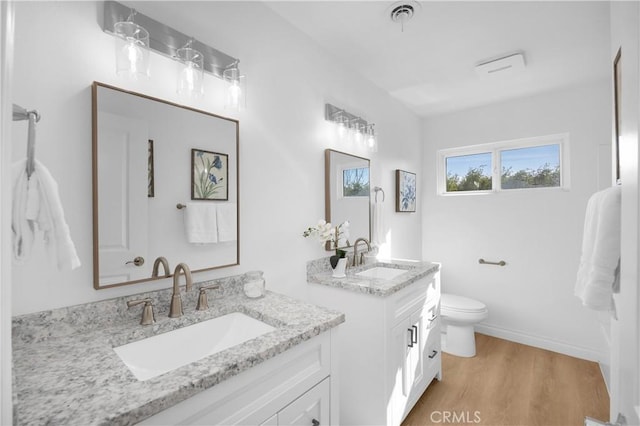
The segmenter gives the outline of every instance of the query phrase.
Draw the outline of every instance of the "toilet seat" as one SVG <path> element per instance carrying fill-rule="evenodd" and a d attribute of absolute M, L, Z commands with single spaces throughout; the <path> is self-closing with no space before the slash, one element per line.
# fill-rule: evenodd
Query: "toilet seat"
<path fill-rule="evenodd" d="M 465 297 L 452 294 L 441 294 L 441 310 L 453 312 L 466 313 L 482 313 L 487 311 L 487 308 L 485 304 L 479 301 Z"/>

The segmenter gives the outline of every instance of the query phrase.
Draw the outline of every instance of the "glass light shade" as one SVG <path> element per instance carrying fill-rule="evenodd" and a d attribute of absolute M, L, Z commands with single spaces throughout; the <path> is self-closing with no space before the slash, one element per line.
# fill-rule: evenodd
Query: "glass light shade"
<path fill-rule="evenodd" d="M 341 114 L 334 118 L 334 120 L 337 125 L 337 131 L 339 138 L 343 138 L 347 135 L 348 131 L 349 123 L 349 119 L 345 116 Z"/>
<path fill-rule="evenodd" d="M 204 78 L 203 55 L 198 51 L 189 47 L 184 47 L 176 50 L 176 57 L 178 61 L 177 70 L 177 93 L 183 96 L 195 98 L 201 97 L 204 93 L 203 82 Z"/>
<path fill-rule="evenodd" d="M 361 124 L 357 119 L 353 124 L 352 126 L 352 130 L 353 134 L 352 135 L 354 143 L 358 144 L 362 143 L 364 139 L 364 135 L 363 132 L 365 131 L 364 126 L 365 125 Z"/>
<path fill-rule="evenodd" d="M 149 78 L 149 34 L 147 30 L 133 22 L 127 21 L 114 24 L 114 33 L 116 36 L 116 70 L 118 75 L 124 76 L 132 79 L 145 78 Z"/>
<path fill-rule="evenodd" d="M 370 125 L 367 129 L 365 140 L 365 144 L 367 148 L 368 149 L 372 152 L 377 152 L 378 148 L 377 138 L 373 129 L 373 125 Z"/>
<path fill-rule="evenodd" d="M 246 108 L 246 81 L 245 76 L 240 75 L 240 71 L 236 65 L 224 70 L 223 74 L 223 78 L 225 85 L 225 90 L 224 94 L 225 98 L 224 107 L 228 109 L 241 110 Z"/>

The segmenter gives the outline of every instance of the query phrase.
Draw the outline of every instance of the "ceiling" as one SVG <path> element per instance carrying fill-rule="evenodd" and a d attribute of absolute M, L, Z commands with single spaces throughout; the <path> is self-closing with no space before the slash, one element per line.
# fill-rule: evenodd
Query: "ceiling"
<path fill-rule="evenodd" d="M 412 3 L 415 9 L 414 16 L 402 26 L 390 18 L 391 11 L 399 2 L 385 1 L 265 1 L 266 5 L 332 54 L 348 68 L 358 73 L 399 100 L 420 116 L 429 116 L 588 83 L 610 77 L 609 6 L 608 2 L 500 1 L 495 2 L 425 1 Z M 514 53 L 523 52 L 526 66 L 523 71 L 498 73 L 483 77 L 478 76 L 474 70 L 475 65 Z"/>

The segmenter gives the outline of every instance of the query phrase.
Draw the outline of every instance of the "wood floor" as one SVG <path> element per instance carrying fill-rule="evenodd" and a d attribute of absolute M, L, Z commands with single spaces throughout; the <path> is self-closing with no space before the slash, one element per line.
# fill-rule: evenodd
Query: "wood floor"
<path fill-rule="evenodd" d="M 495 426 L 504 425 L 558 426 L 583 425 L 585 415 L 605 422 L 609 416 L 609 398 L 598 364 L 480 334 L 476 334 L 476 358 L 462 358 L 443 353 L 443 381 L 434 380 L 403 423 L 403 426 L 474 424 Z"/>

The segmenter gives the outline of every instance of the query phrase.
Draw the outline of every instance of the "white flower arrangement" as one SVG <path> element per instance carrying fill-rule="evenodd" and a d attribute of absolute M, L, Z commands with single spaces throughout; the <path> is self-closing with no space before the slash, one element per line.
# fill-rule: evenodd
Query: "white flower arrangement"
<path fill-rule="evenodd" d="M 341 240 L 347 241 L 349 236 L 349 222 L 346 221 L 335 227 L 332 227 L 332 224 L 321 219 L 315 227 L 310 227 L 302 233 L 304 237 L 316 237 L 321 245 L 326 245 L 327 241 L 330 243 L 330 247 L 336 249 L 336 254 L 340 257 L 345 257 L 346 252 L 337 248 Z"/>

